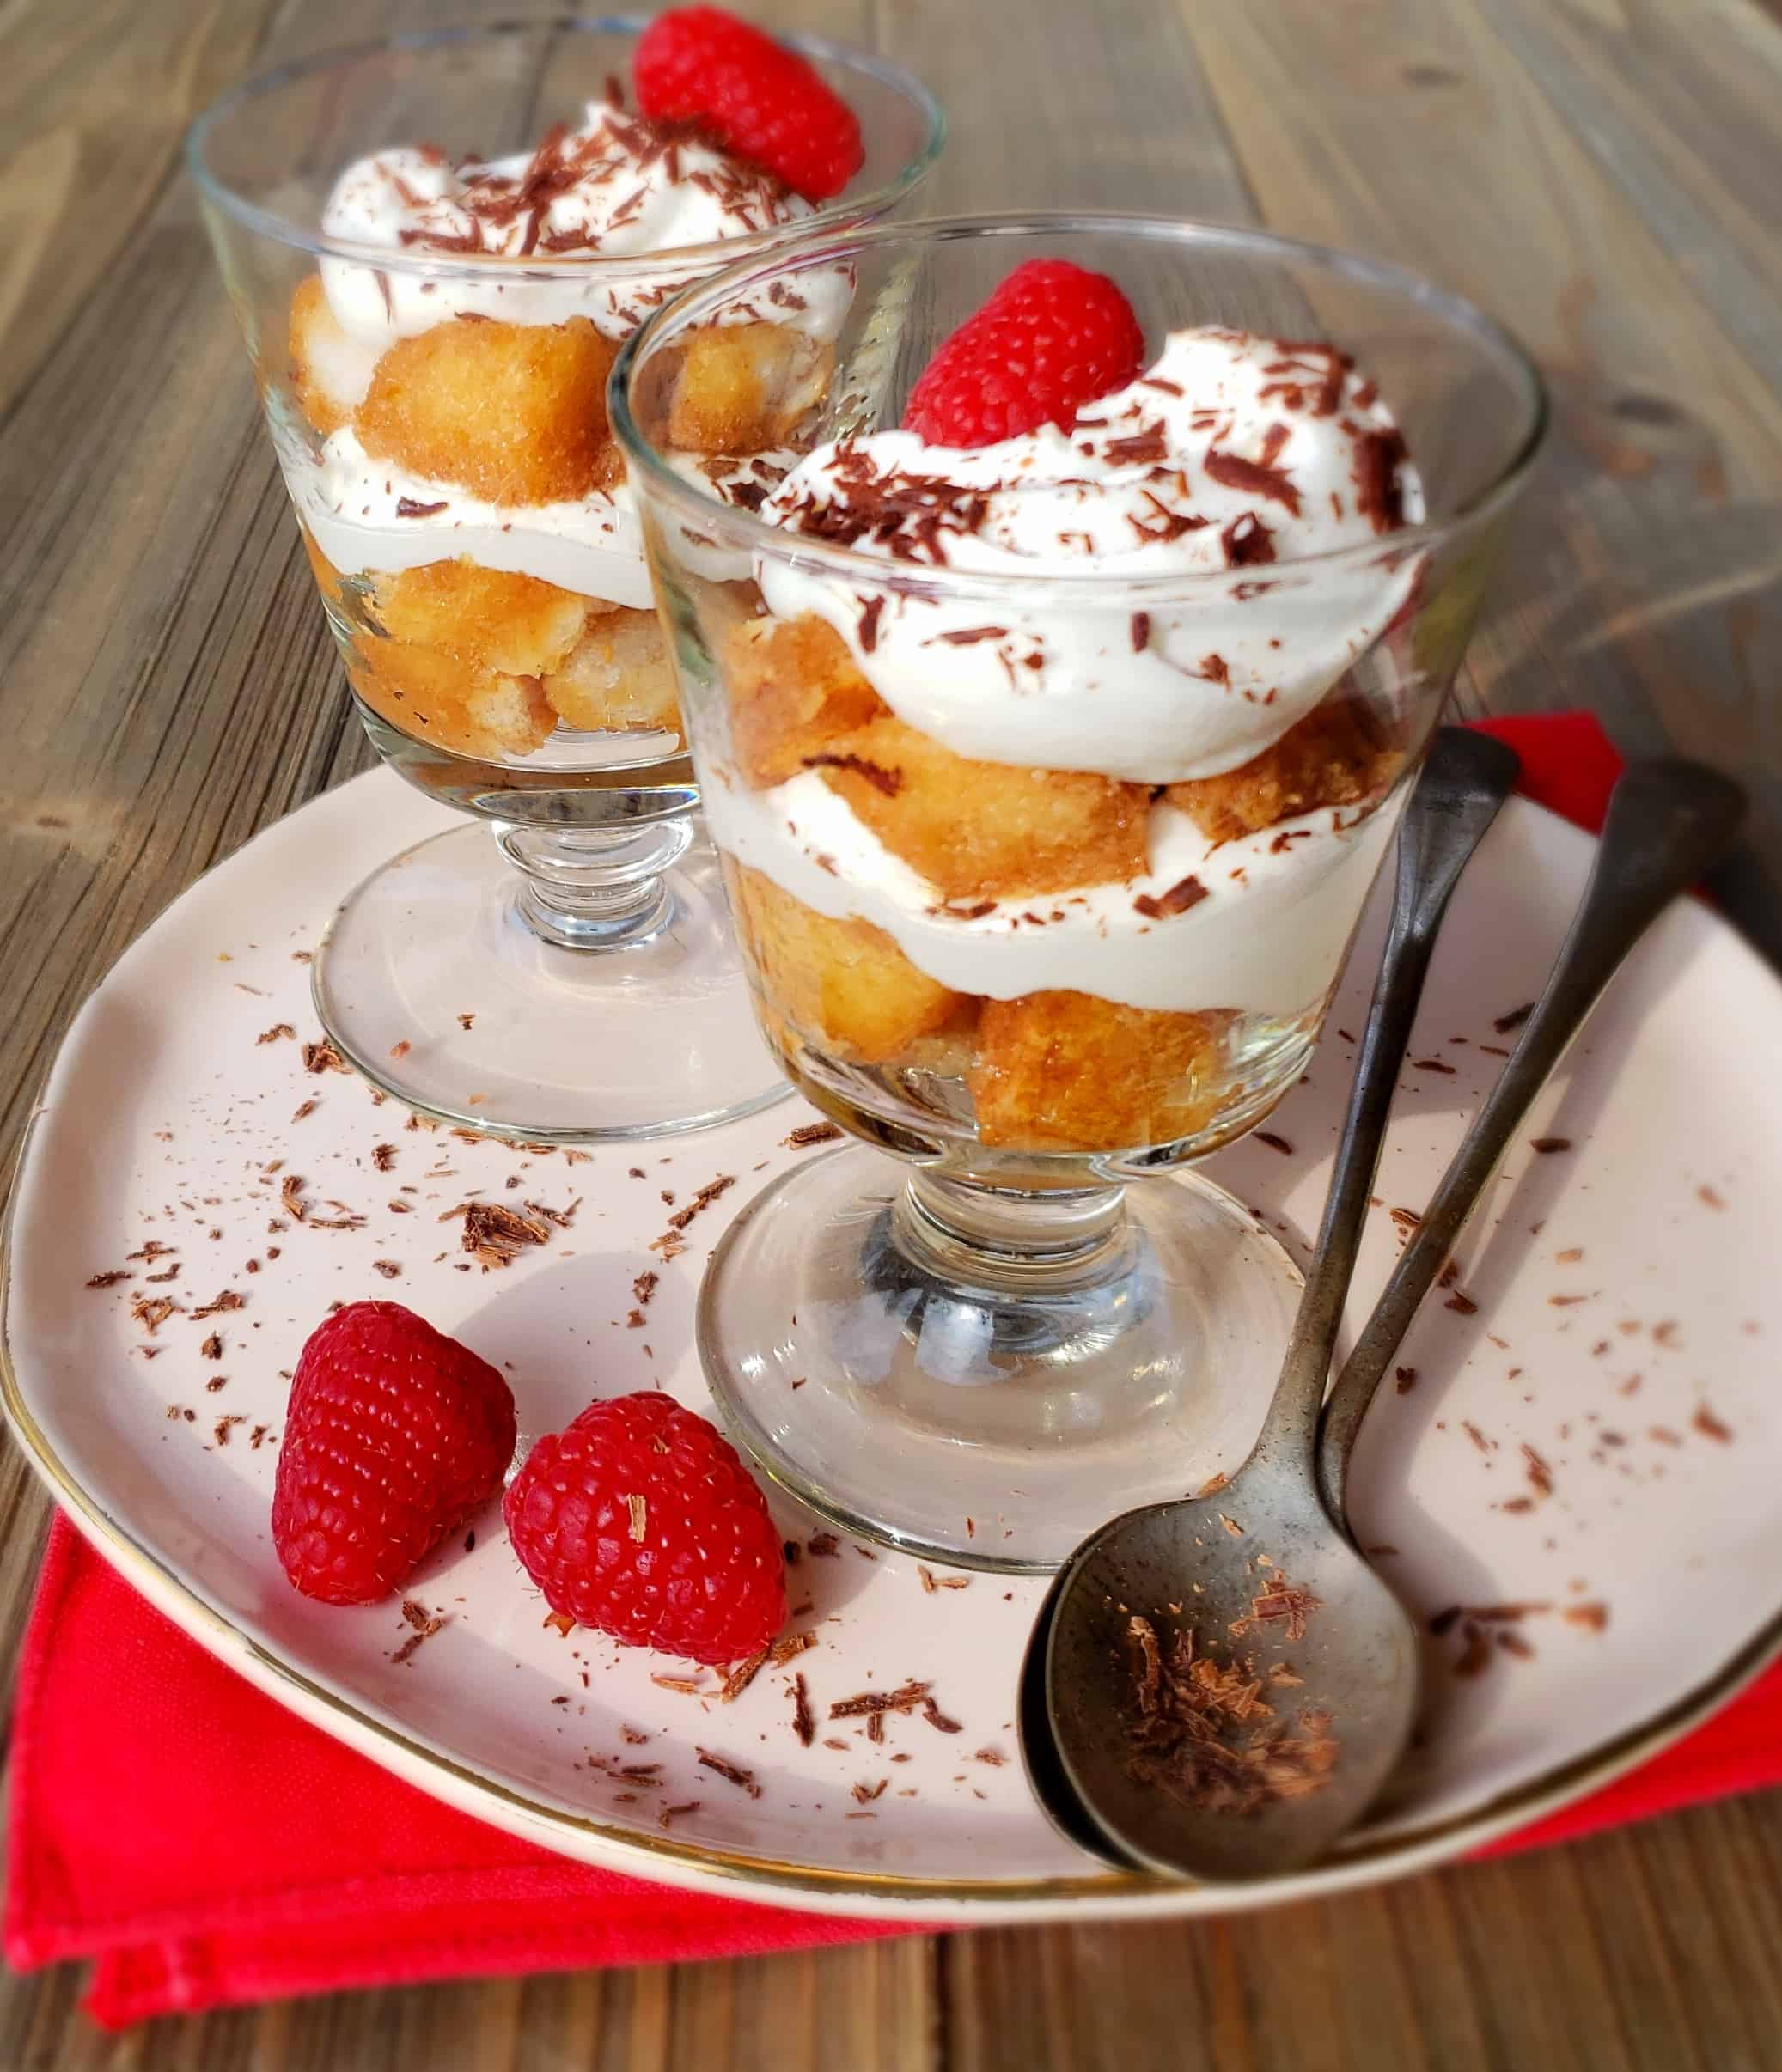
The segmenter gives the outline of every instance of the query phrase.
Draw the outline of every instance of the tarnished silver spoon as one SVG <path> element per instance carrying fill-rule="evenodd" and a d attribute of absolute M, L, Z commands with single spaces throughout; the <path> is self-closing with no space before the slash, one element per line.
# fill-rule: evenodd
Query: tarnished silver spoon
<path fill-rule="evenodd" d="M 1496 808 L 1491 775 L 1454 736 L 1440 739 L 1405 818 L 1394 917 L 1313 1266 L 1279 1390 L 1251 1457 L 1216 1496 L 1147 1508 L 1112 1522 L 1073 1554 L 1047 1595 L 1023 1671 L 1019 1724 L 1035 1792 L 1065 1834 L 1118 1863 L 1205 1880 L 1234 1880 L 1274 1874 L 1317 1858 L 1364 1813 L 1401 1754 L 1417 1709 L 1418 1638 L 1407 1614 L 1344 1536 L 1340 1503 L 1348 1451 L 1374 1388 L 1518 1122 L 1628 949 L 1671 898 L 1696 879 L 1736 829 L 1743 805 L 1736 787 L 1696 765 L 1672 761 L 1633 766 L 1617 790 L 1590 885 L 1540 1004 L 1425 1218 L 1431 1242 L 1409 1246 L 1333 1395 L 1321 1458 L 1313 1457 L 1319 1406 L 1391 1094 L 1440 913 L 1467 856 Z M 1205 1642 L 1203 1671 L 1224 1694 L 1215 1706 L 1158 1704 L 1159 1685 L 1195 1684 L 1179 1636 L 1186 1630 Z"/>

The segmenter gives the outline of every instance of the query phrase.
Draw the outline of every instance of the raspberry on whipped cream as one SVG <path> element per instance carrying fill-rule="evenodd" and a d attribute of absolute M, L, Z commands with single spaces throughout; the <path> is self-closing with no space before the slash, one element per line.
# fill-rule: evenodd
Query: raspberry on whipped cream
<path fill-rule="evenodd" d="M 763 514 L 796 532 L 906 564 L 988 576 L 1095 579 L 1036 601 L 1005 626 L 989 605 L 924 596 L 918 585 L 862 588 L 821 566 L 764 560 L 760 579 L 769 606 L 782 617 L 813 613 L 833 626 L 893 711 L 965 756 L 1155 783 L 1208 777 L 1243 765 L 1311 710 L 1405 604 L 1414 570 L 1392 552 L 1327 567 L 1284 565 L 1370 543 L 1422 515 L 1421 486 L 1378 393 L 1331 348 L 1205 328 L 1175 332 L 1150 370 L 1083 412 L 1068 433 L 1052 427 L 969 452 L 933 448 L 912 432 L 888 431 L 819 448 L 786 477 Z M 1185 576 L 1206 579 L 1150 604 L 1142 586 Z"/>
<path fill-rule="evenodd" d="M 353 164 L 337 180 L 321 220 L 333 249 L 293 296 L 288 338 L 291 414 L 273 419 L 283 464 L 324 592 L 336 601 L 354 686 L 387 720 L 440 747 L 507 760 L 535 753 L 560 723 L 585 732 L 679 733 L 673 673 L 653 609 L 639 519 L 605 418 L 604 390 L 617 345 L 656 305 L 713 264 L 710 247 L 809 217 L 814 206 L 769 170 L 675 123 L 626 113 L 618 82 L 574 129 L 558 125 L 530 153 L 455 162 L 427 143 L 397 144 Z M 676 405 L 693 432 L 720 424 L 737 453 L 771 447 L 821 376 L 851 296 L 845 268 L 819 273 L 804 296 L 729 312 L 717 337 L 688 347 Z M 711 478 L 721 494 L 765 495 L 759 474 L 743 467 Z M 500 623 L 496 598 L 510 600 L 510 623 Z"/>
<path fill-rule="evenodd" d="M 458 271 L 430 274 L 329 259 L 321 270 L 329 303 L 347 337 L 373 351 L 454 315 L 479 314 L 511 322 L 560 322 L 582 314 L 610 338 L 624 338 L 659 303 L 694 276 L 687 267 L 644 265 L 615 272 L 610 264 L 717 243 L 808 218 L 814 206 L 765 170 L 687 132 L 687 125 L 655 123 L 611 101 L 589 102 L 581 128 L 553 131 L 533 152 L 453 163 L 430 145 L 398 145 L 360 161 L 339 176 L 323 213 L 322 229 L 331 240 L 398 253 L 412 261 L 533 260 L 541 270 L 532 278 Z M 821 311 L 817 322 L 832 336 L 846 307 L 842 295 L 827 325 Z M 577 274 L 573 261 L 601 262 Z"/>

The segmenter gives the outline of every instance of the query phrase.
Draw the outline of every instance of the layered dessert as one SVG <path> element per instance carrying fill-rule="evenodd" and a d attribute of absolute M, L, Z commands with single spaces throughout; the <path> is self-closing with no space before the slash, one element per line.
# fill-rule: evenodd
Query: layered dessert
<path fill-rule="evenodd" d="M 809 65 L 745 26 L 699 8 L 659 18 L 638 46 L 636 111 L 616 78 L 575 128 L 557 126 L 528 153 L 455 161 L 428 143 L 395 145 L 349 167 L 335 183 L 320 224 L 332 249 L 291 296 L 281 387 L 295 405 L 279 428 L 281 458 L 314 565 L 360 698 L 404 733 L 459 754 L 506 762 L 535 754 L 559 728 L 680 737 L 674 678 L 651 600 L 636 507 L 607 422 L 606 383 L 619 344 L 652 308 L 713 264 L 710 247 L 806 221 L 862 164 L 858 124 Z M 849 295 L 845 274 L 828 273 L 797 297 L 740 310 L 679 355 L 672 408 L 689 449 L 757 455 L 775 447 L 822 383 Z M 745 468 L 710 479 L 747 500 L 765 493 L 760 472 Z"/>
<path fill-rule="evenodd" d="M 1218 1140 L 1254 1122 L 1297 1076 L 1396 815 L 1382 810 L 1414 743 L 1381 639 L 1411 602 L 1419 563 L 1388 538 L 1422 516 L 1420 484 L 1391 412 L 1364 372 L 1332 345 L 1209 327 L 1175 331 L 1148 359 L 1129 311 L 1130 336 L 1089 402 L 1040 396 L 1052 419 L 984 443 L 966 376 L 989 355 L 970 323 L 942 349 L 914 394 L 907 428 L 838 439 L 809 451 L 766 496 L 759 514 L 812 551 L 756 552 L 759 609 L 713 641 L 728 725 L 705 747 L 705 800 L 768 1030 L 792 1074 L 821 1100 L 878 1089 L 984 1148 L 1020 1154 L 1126 1152 Z M 1117 289 L 1046 262 L 1046 282 L 1011 277 L 1000 296 L 1040 300 L 1041 327 L 1088 323 L 1073 300 Z"/>

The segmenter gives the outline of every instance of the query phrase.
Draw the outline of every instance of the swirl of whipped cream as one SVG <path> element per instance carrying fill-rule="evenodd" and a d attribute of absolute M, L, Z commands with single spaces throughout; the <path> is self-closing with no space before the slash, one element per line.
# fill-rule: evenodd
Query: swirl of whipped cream
<path fill-rule="evenodd" d="M 802 221 L 815 210 L 764 169 L 607 102 L 589 102 L 583 127 L 551 134 L 533 152 L 454 164 L 433 146 L 404 144 L 354 163 L 337 180 L 321 218 L 324 235 L 421 259 L 492 262 L 486 279 L 469 271 L 434 277 L 327 256 L 320 265 L 327 301 L 344 332 L 367 354 L 363 377 L 392 342 L 467 313 L 521 324 L 556 324 L 582 315 L 613 339 L 626 337 L 651 310 L 705 269 L 623 264 Z M 814 277 L 797 321 L 815 336 L 834 336 L 845 314 L 851 286 L 844 275 Z M 515 274 L 515 263 L 589 261 L 586 271 Z M 726 320 L 784 318 L 789 312 L 766 308 L 731 312 Z"/>
<path fill-rule="evenodd" d="M 809 562 L 759 555 L 756 575 L 771 610 L 784 617 L 815 612 L 838 631 L 875 688 L 900 717 L 966 757 L 1156 783 L 1211 776 L 1242 766 L 1307 714 L 1391 622 L 1412 593 L 1418 561 L 1390 549 L 1321 565 L 1305 558 L 1366 545 L 1423 517 L 1422 486 L 1378 391 L 1332 347 L 1205 327 L 1174 332 L 1146 375 L 1086 409 L 1069 433 L 1049 428 L 972 452 L 933 448 L 912 433 L 888 431 L 818 447 L 773 491 L 761 515 L 789 529 L 885 558 L 888 582 L 866 585 Z M 1141 610 L 1120 582 L 1107 601 L 1049 601 L 1032 580 L 1007 598 L 947 596 L 921 582 L 925 570 L 1033 577 L 1201 578 Z"/>
<path fill-rule="evenodd" d="M 326 558 L 339 569 L 394 572 L 449 558 L 470 558 L 485 568 L 533 576 L 559 588 L 644 612 L 654 609 L 636 497 L 629 483 L 622 480 L 578 500 L 528 506 L 497 505 L 476 497 L 455 484 L 418 476 L 369 455 L 349 425 L 333 434 L 314 455 L 299 434 L 278 438 L 278 446 L 297 511 Z M 689 455 L 675 456 L 676 469 L 728 503 L 752 509 L 797 457 L 789 450 L 712 464 Z M 682 558 L 712 582 L 747 578 L 747 564 L 690 534 L 682 534 Z"/>

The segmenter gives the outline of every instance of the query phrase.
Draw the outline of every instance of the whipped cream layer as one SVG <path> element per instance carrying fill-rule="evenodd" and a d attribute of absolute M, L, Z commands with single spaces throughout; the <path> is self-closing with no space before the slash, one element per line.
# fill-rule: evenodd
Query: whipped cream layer
<path fill-rule="evenodd" d="M 1156 363 L 1130 386 L 1091 405 L 1068 433 L 1051 428 L 972 452 L 931 448 L 912 433 L 886 431 L 819 447 L 774 491 L 761 515 L 787 528 L 885 559 L 885 583 L 760 556 L 756 574 L 770 608 L 783 617 L 815 613 L 835 628 L 877 692 L 899 716 L 966 757 L 1156 783 L 1216 775 L 1245 764 L 1306 715 L 1390 623 L 1413 591 L 1417 562 L 1391 549 L 1389 534 L 1423 516 L 1421 484 L 1376 389 L 1330 348 L 1211 328 L 1173 332 Z M 1019 577 L 1100 577 L 1095 595 L 1050 603 L 1038 584 L 964 600 L 922 594 L 925 570 Z M 1378 543 L 1380 552 L 1324 564 L 1305 558 Z M 1175 576 L 1199 579 L 1175 594 L 1132 588 Z"/>
<path fill-rule="evenodd" d="M 636 498 L 628 482 L 577 500 L 536 505 L 498 505 L 478 498 L 455 484 L 419 477 L 369 455 L 350 425 L 332 435 L 314 459 L 301 439 L 278 442 L 296 508 L 326 558 L 344 573 L 396 572 L 444 559 L 467 558 L 492 570 L 529 576 L 577 594 L 638 610 L 654 610 Z M 790 450 L 717 463 L 675 455 L 676 470 L 729 502 L 754 508 L 797 458 Z M 747 563 L 689 534 L 680 551 L 713 581 L 747 576 Z"/>
<path fill-rule="evenodd" d="M 833 918 L 860 917 L 884 929 L 914 965 L 949 988 L 1004 1000 L 1048 988 L 1073 990 L 1138 1009 L 1183 1011 L 1234 1006 L 1253 1015 L 1295 1017 L 1315 1004 L 1333 981 L 1363 902 L 1399 816 L 1393 802 L 1361 817 L 1352 808 L 1322 808 L 1241 839 L 1214 845 L 1187 815 L 1163 803 L 1151 808 L 1150 875 L 1134 881 L 998 901 L 971 915 L 943 905 L 932 885 L 887 849 L 815 772 L 758 793 L 723 780 L 706 785 L 703 801 L 716 844 L 808 905 Z M 1162 905 L 1192 877 L 1199 888 L 1183 911 L 1147 912 L 1141 900 Z"/>
<path fill-rule="evenodd" d="M 379 358 L 394 341 L 467 314 L 540 326 L 585 316 L 611 338 L 626 338 L 651 310 L 711 265 L 679 265 L 659 256 L 803 220 L 815 210 L 765 170 L 606 102 L 595 102 L 580 129 L 549 136 L 534 152 L 455 164 L 429 145 L 396 146 L 357 162 L 338 180 L 321 220 L 325 235 L 418 259 L 449 261 L 461 271 L 433 276 L 327 257 L 320 264 L 324 291 L 339 332 L 317 326 L 304 344 L 311 379 L 339 410 L 351 414 L 365 397 Z M 493 505 L 446 478 L 421 477 L 369 456 L 350 424 L 320 444 L 293 426 L 278 443 L 297 509 L 328 559 L 343 571 L 394 571 L 458 557 L 638 610 L 653 608 L 636 502 L 626 483 L 574 501 L 540 505 Z M 820 339 L 839 333 L 852 296 L 852 276 L 845 266 L 814 272 L 799 295 L 728 307 L 719 322 L 787 322 Z M 753 508 L 763 478 L 741 461 L 714 484 L 720 496 L 744 483 Z M 557 264 L 557 272 L 516 273 L 515 265 L 535 259 Z M 760 456 L 776 482 L 795 456 Z"/>
<path fill-rule="evenodd" d="M 296 509 L 329 562 L 344 572 L 395 572 L 445 559 L 467 558 L 491 570 L 530 576 L 566 590 L 640 610 L 651 609 L 652 601 L 635 500 L 626 482 L 575 501 L 535 505 L 502 505 L 482 501 L 455 484 L 419 477 L 369 456 L 350 425 L 323 443 L 319 463 L 301 452 L 282 455 Z"/>
<path fill-rule="evenodd" d="M 321 218 L 324 235 L 424 260 L 444 260 L 466 270 L 434 276 L 328 257 L 320 263 L 327 302 L 349 339 L 370 354 L 362 377 L 341 354 L 342 407 L 357 403 L 376 358 L 393 341 L 465 314 L 540 326 L 584 316 L 613 339 L 626 338 L 660 302 L 710 268 L 652 263 L 656 256 L 800 222 L 815 210 L 762 168 L 603 102 L 592 102 L 582 128 L 548 137 L 534 152 L 455 164 L 428 145 L 396 146 L 357 162 L 339 178 Z M 851 289 L 845 271 L 815 274 L 804 286 L 798 325 L 815 336 L 833 337 L 845 317 Z M 586 262 L 585 270 L 515 274 L 526 260 Z M 784 320 L 791 312 L 771 307 L 727 314 L 726 320 Z M 479 259 L 492 263 L 486 279 L 468 270 Z"/>

